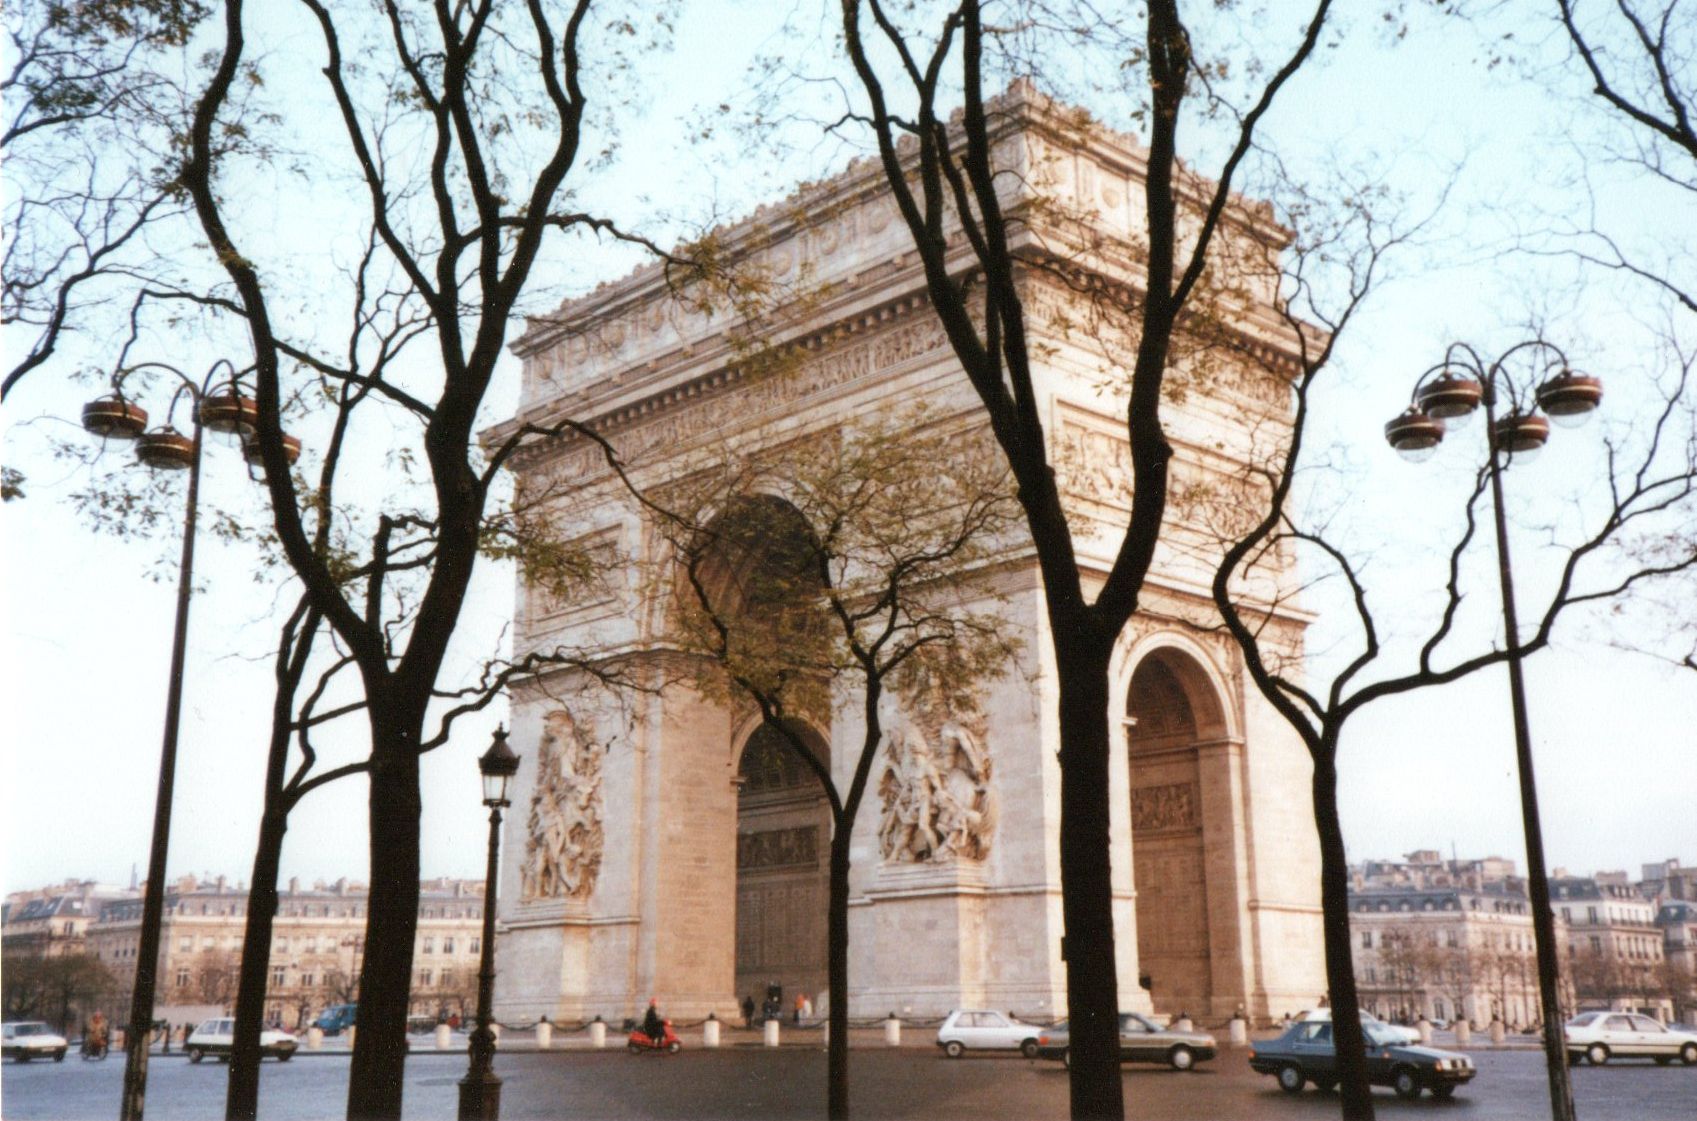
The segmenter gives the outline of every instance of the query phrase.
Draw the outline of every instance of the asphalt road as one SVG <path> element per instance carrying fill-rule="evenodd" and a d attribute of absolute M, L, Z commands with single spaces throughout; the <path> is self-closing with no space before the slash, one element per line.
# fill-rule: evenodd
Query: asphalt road
<path fill-rule="evenodd" d="M 501 1054 L 496 1063 L 504 1084 L 503 1118 L 683 1119 L 822 1118 L 825 1058 L 815 1047 L 786 1046 L 776 1051 L 735 1045 L 715 1052 L 691 1048 L 676 1056 L 632 1056 L 616 1050 Z M 922 1047 L 856 1050 L 851 1054 L 852 1104 L 858 1118 L 927 1121 L 1065 1118 L 1067 1078 L 1059 1064 L 989 1056 L 952 1061 Z M 1310 1090 L 1292 1097 L 1277 1090 L 1271 1078 L 1251 1073 L 1242 1052 L 1229 1052 L 1187 1074 L 1142 1065 L 1125 1067 L 1127 1114 L 1136 1121 L 1325 1119 L 1337 1117 L 1335 1097 Z M 1535 1051 L 1474 1051 L 1480 1075 L 1451 1101 L 1402 1101 L 1384 1089 L 1375 1094 L 1380 1117 L 1484 1121 L 1548 1117 L 1541 1055 Z M 112 1118 L 117 1111 L 123 1067 L 121 1055 L 101 1063 L 84 1063 L 74 1053 L 63 1063 L 6 1064 L 0 1072 L 0 1114 L 11 1120 Z M 1697 1116 L 1697 1068 L 1617 1061 L 1603 1068 L 1581 1067 L 1572 1071 L 1579 1116 L 1586 1121 L 1690 1121 Z M 265 1063 L 260 1116 L 268 1121 L 342 1117 L 349 1066 L 346 1055 L 302 1055 L 288 1064 Z M 146 1115 L 152 1121 L 216 1121 L 223 1116 L 224 1066 L 210 1062 L 192 1066 L 176 1055 L 153 1058 Z M 465 1055 L 425 1053 L 408 1060 L 404 1115 L 417 1119 L 454 1118 Z"/>

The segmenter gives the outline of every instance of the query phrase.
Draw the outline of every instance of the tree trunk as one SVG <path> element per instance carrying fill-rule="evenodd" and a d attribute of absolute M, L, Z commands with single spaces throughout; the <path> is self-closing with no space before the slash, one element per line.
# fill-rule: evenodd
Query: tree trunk
<path fill-rule="evenodd" d="M 1082 628 L 1062 626 L 1056 618 L 1061 740 L 1061 791 L 1060 852 L 1071 1057 L 1070 1080 L 1071 1116 L 1076 1119 L 1121 1119 L 1124 1115 L 1118 1031 L 1118 988 L 1113 925 L 1109 793 L 1108 665 L 1113 643 L 1093 641 Z"/>
<path fill-rule="evenodd" d="M 419 835 L 421 802 L 415 737 L 381 728 L 373 719 L 375 761 L 370 780 L 370 884 L 365 945 L 356 1022 L 357 1031 L 350 1073 L 347 1116 L 352 1121 L 398 1121 L 401 1113 L 404 1068 L 407 1056 L 405 1031 L 409 1005 L 419 890 Z"/>
<path fill-rule="evenodd" d="M 829 1013 L 827 1114 L 829 1121 L 845 1121 L 849 1117 L 848 1042 L 849 944 L 848 909 L 852 820 L 840 820 L 835 823 L 830 853 L 828 919 L 828 969 Z"/>
<path fill-rule="evenodd" d="M 1326 738 L 1316 753 L 1312 786 L 1313 810 L 1320 844 L 1323 941 L 1341 1101 L 1341 1114 L 1345 1121 L 1373 1121 L 1375 1115 L 1366 1070 L 1364 1044 L 1350 942 L 1346 853 L 1338 814 L 1335 739 Z"/>
<path fill-rule="evenodd" d="M 235 1008 L 235 1021 L 226 1102 L 226 1121 L 254 1121 L 257 1115 L 261 1057 L 260 1044 L 276 905 L 280 858 L 287 827 L 287 812 L 271 806 L 262 818 L 249 892 Z"/>

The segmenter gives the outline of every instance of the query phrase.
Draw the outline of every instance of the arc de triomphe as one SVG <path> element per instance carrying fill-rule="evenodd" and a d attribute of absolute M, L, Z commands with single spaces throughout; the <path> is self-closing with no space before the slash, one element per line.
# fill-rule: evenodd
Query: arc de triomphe
<path fill-rule="evenodd" d="M 523 756 L 503 851 L 495 1013 L 500 1020 L 616 1018 L 637 1013 L 652 995 L 675 1017 L 734 1016 L 741 999 L 773 983 L 820 998 L 824 983 L 825 862 L 829 824 L 814 786 L 757 720 L 668 673 L 639 581 L 618 568 L 591 592 L 560 599 L 520 583 L 515 652 L 568 646 L 639 668 L 653 689 L 614 699 L 560 669 L 515 688 L 511 738 Z M 1241 1005 L 1259 1020 L 1311 1005 L 1323 991 L 1317 853 L 1309 809 L 1309 761 L 1301 745 L 1244 679 L 1236 649 L 1211 629 L 1208 513 L 1230 502 L 1181 502 L 1114 667 L 1113 846 L 1121 1006 L 1218 1020 Z M 638 482 L 658 480 L 688 452 L 752 431 L 790 440 L 906 400 L 971 417 L 978 406 L 930 310 L 919 265 L 876 167 L 861 163 L 721 233 L 724 244 L 763 262 L 774 280 L 813 292 L 780 341 L 800 361 L 781 375 L 753 377 L 724 326 L 676 300 L 658 267 L 644 268 L 533 322 L 514 347 L 525 363 L 521 407 L 494 435 L 571 416 L 609 439 Z M 1066 1005 L 1058 847 L 1057 700 L 1036 560 L 1028 556 L 999 576 L 999 607 L 1024 636 L 1024 664 L 988 686 L 979 720 L 955 725 L 945 713 L 911 713 L 886 740 L 884 801 L 870 795 L 853 843 L 851 1015 L 932 1015 L 967 1005 L 1058 1016 Z M 1130 505 L 1124 388 L 1109 375 L 1119 351 L 1072 290 L 1034 270 L 1023 281 L 1048 429 L 1087 569 L 1104 572 Z M 1011 207 L 1038 190 L 1050 205 L 1029 212 L 1028 244 L 1066 247 L 1070 266 L 1112 279 L 1136 254 L 1141 149 L 1017 89 L 1005 101 L 998 149 Z M 1193 497 L 1225 493 L 1253 442 L 1289 431 L 1291 359 L 1270 308 L 1239 307 L 1232 328 L 1261 361 L 1218 363 L 1166 411 L 1178 485 Z M 532 444 L 512 461 L 522 495 L 562 494 L 546 506 L 554 533 L 589 554 L 654 562 L 660 539 L 584 439 Z M 918 769 L 935 778 L 932 801 L 973 801 L 973 826 L 904 833 L 900 787 Z M 1270 625 L 1299 656 L 1306 617 L 1289 600 L 1269 601 Z M 820 751 L 861 738 L 852 704 L 828 726 L 806 730 Z M 1267 210 L 1245 204 L 1232 235 L 1282 245 Z"/>

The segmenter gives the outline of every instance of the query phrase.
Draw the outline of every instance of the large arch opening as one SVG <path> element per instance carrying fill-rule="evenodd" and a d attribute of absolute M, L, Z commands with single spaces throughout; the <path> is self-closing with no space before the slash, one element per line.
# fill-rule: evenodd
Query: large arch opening
<path fill-rule="evenodd" d="M 782 728 L 758 722 L 736 749 L 735 993 L 762 1005 L 775 986 L 788 1004 L 800 993 L 817 996 L 827 985 L 828 860 L 831 825 L 829 802 L 815 773 L 797 753 L 792 736 L 820 763 L 830 766 L 830 746 L 825 736 L 803 720 L 788 720 Z M 816 538 L 803 514 L 783 498 L 759 494 L 734 499 L 692 545 L 682 596 L 724 642 L 724 652 L 736 675 L 773 692 L 790 712 L 828 711 L 828 680 L 817 671 L 823 619 L 818 609 L 823 588 Z"/>
<path fill-rule="evenodd" d="M 831 823 L 828 803 L 814 774 L 796 755 L 782 731 L 762 723 L 747 737 L 738 768 L 736 884 L 736 990 L 739 996 L 752 996 L 758 1008 L 771 986 L 780 986 L 788 1002 L 801 992 L 816 996 L 826 988 L 827 954 L 828 851 Z M 791 725 L 812 753 L 829 765 L 829 745 L 809 727 Z"/>
<path fill-rule="evenodd" d="M 1136 918 L 1141 979 L 1158 1013 L 1207 1015 L 1215 1002 L 1211 962 L 1216 932 L 1211 930 L 1200 743 L 1217 735 L 1221 721 L 1218 701 L 1201 667 L 1180 650 L 1162 649 L 1145 656 L 1133 674 L 1126 703 L 1131 783 L 1132 856 L 1137 893 Z"/>

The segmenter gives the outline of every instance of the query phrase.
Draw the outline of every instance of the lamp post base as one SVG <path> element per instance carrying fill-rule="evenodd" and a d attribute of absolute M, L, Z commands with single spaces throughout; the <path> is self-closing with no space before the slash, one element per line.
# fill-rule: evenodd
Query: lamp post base
<path fill-rule="evenodd" d="M 459 1121 L 499 1121 L 502 1080 L 491 1071 L 485 1071 L 468 1075 L 459 1082 Z"/>

